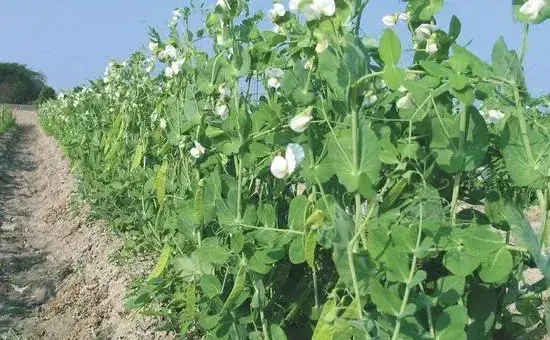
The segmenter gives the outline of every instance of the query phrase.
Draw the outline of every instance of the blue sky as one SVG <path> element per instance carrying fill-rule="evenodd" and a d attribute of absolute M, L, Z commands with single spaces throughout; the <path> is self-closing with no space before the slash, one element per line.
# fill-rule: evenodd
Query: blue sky
<path fill-rule="evenodd" d="M 169 20 L 172 9 L 189 2 L 184 0 L 96 0 L 92 1 L 74 0 L 4 0 L 0 12 L 0 34 L 2 41 L 0 52 L 0 61 L 20 62 L 46 74 L 51 84 L 57 89 L 67 89 L 100 76 L 110 58 L 123 59 L 136 50 L 146 48 L 148 25 L 163 30 Z M 445 8 L 438 16 L 438 24 L 446 29 L 453 14 L 457 15 L 462 22 L 463 26 L 460 43 L 472 41 L 469 47 L 484 59 L 489 59 L 493 43 L 503 34 L 510 48 L 520 48 L 522 26 L 513 20 L 510 0 L 446 0 Z M 550 52 L 550 22 L 532 27 L 530 38 L 530 47 L 525 62 L 528 84 L 534 94 L 550 93 L 550 64 L 546 61 Z M 367 8 L 364 20 L 365 32 L 378 38 L 384 28 L 379 19 L 384 15 L 402 10 L 404 5 L 397 0 L 372 0 Z M 254 8 L 269 8 L 271 0 L 250 0 Z M 208 3 L 214 4 L 216 0 L 209 0 Z M 197 21 L 197 27 L 203 24 Z"/>

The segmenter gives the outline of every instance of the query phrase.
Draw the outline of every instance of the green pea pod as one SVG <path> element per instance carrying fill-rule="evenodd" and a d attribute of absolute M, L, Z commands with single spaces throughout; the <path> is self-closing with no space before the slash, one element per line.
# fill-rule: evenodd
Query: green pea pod
<path fill-rule="evenodd" d="M 308 217 L 305 223 L 305 232 L 308 234 L 312 226 L 318 225 L 322 223 L 324 221 L 325 217 L 325 216 L 324 212 L 320 210 L 316 210 Z"/>
<path fill-rule="evenodd" d="M 315 270 L 315 251 L 317 243 L 317 230 L 313 229 L 307 235 L 304 248 L 305 248 L 305 254 L 306 260 L 309 266 L 314 270 Z"/>
<path fill-rule="evenodd" d="M 160 168 L 157 173 L 155 181 L 154 186 L 156 190 L 157 198 L 159 206 L 162 208 L 164 204 L 164 200 L 166 191 L 166 179 L 168 167 L 168 162 L 165 160 Z"/>
<path fill-rule="evenodd" d="M 195 212 L 199 225 L 205 224 L 204 223 L 204 189 L 205 191 L 204 179 L 201 179 L 198 184 L 197 190 L 196 191 L 194 200 Z"/>
<path fill-rule="evenodd" d="M 225 310 L 234 308 L 235 303 L 245 288 L 247 270 L 246 272 L 246 266 L 241 265 L 237 273 L 233 287 L 228 297 L 223 306 L 224 311 Z"/>
<path fill-rule="evenodd" d="M 195 315 L 196 293 L 196 286 L 194 282 L 193 282 L 188 285 L 187 289 L 186 298 L 186 303 L 187 317 L 190 319 L 194 319 Z"/>

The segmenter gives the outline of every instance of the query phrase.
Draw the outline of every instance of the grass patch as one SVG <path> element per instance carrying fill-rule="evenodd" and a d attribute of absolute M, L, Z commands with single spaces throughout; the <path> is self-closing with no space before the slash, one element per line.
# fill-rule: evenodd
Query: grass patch
<path fill-rule="evenodd" d="M 0 106 L 0 135 L 4 133 L 15 125 L 14 109 L 8 106 Z"/>

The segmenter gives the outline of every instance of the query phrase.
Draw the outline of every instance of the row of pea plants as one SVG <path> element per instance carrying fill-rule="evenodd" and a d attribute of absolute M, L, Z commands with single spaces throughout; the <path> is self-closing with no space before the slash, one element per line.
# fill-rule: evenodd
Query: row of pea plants
<path fill-rule="evenodd" d="M 545 281 L 524 283 L 523 271 L 535 267 L 550 279 L 547 214 L 550 195 L 550 126 L 539 110 L 549 99 L 530 96 L 522 68 L 526 44 L 518 54 L 501 39 L 494 45 L 491 62 L 486 62 L 457 42 L 462 27 L 458 18 L 453 17 L 447 28 L 434 24 L 444 0 L 409 0 L 401 13 L 390 14 L 370 25 L 387 25 L 378 42 L 363 36 L 361 19 L 370 6 L 368 0 L 293 0 L 287 4 L 276 2 L 268 13 L 251 13 L 247 0 L 218 0 L 214 8 L 186 7 L 174 10 L 166 40 L 152 29 L 148 53 L 137 52 L 124 62 L 110 62 L 103 78 L 42 105 L 39 114 L 44 129 L 58 139 L 80 177 L 80 192 L 91 202 L 97 216 L 108 217 L 114 230 L 126 233 L 126 255 L 152 254 L 159 260 L 149 276 L 137 282 L 125 305 L 165 318 L 167 328 L 193 339 L 436 339 L 535 338 L 546 332 Z M 526 29 L 550 16 L 544 0 L 514 1 L 513 10 Z M 531 203 L 541 205 L 541 228 L 533 229 L 522 210 Z M 394 28 L 402 25 L 410 31 L 409 39 L 402 43 Z M 191 17 L 202 15 L 206 26 L 193 31 Z M 267 19 L 273 23 L 273 30 L 260 30 Z M 410 47 L 412 57 L 406 62 L 402 52 Z M 213 42 L 210 53 L 198 47 Z"/>

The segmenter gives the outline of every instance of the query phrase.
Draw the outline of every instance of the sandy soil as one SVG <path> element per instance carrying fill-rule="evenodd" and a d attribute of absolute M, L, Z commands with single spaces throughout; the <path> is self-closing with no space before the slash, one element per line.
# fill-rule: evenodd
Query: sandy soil
<path fill-rule="evenodd" d="M 81 206 L 72 199 L 76 184 L 70 173 L 67 159 L 62 155 L 53 139 L 44 135 L 38 126 L 36 113 L 28 111 L 17 112 L 18 128 L 0 137 L 0 339 L 170 339 L 174 336 L 155 331 L 157 320 L 147 319 L 123 308 L 123 300 L 127 287 L 135 276 L 147 273 L 151 266 L 149 261 L 126 263 L 121 267 L 112 262 L 122 246 L 122 241 L 109 234 L 104 222 L 87 220 L 86 207 Z"/>

